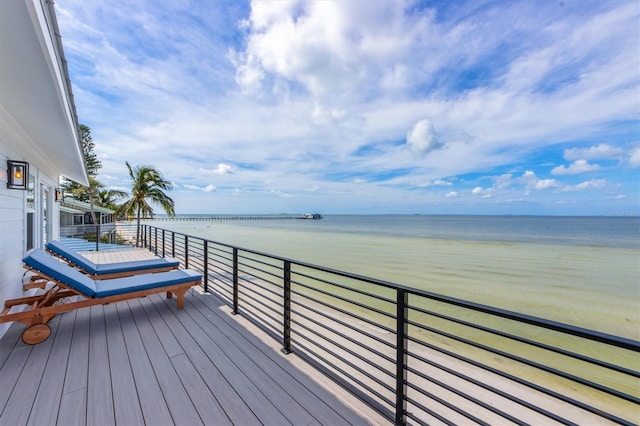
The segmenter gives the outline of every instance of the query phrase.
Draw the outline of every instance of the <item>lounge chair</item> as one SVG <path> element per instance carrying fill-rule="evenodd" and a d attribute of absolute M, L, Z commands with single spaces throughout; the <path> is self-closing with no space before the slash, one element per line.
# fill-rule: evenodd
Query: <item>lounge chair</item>
<path fill-rule="evenodd" d="M 156 258 L 145 260 L 121 262 L 102 264 L 96 264 L 91 261 L 77 252 L 69 248 L 59 241 L 53 241 L 46 244 L 46 248 L 49 252 L 81 270 L 95 279 L 107 279 L 125 277 L 139 274 L 169 271 L 179 267 L 179 261 L 172 259 L 160 258 Z"/>
<path fill-rule="evenodd" d="M 144 274 L 107 280 L 95 280 L 40 249 L 36 249 L 23 259 L 26 268 L 35 270 L 53 284 L 42 294 L 5 301 L 4 309 L 0 315 L 0 323 L 5 322 L 18 321 L 27 325 L 21 339 L 28 344 L 36 344 L 45 340 L 50 334 L 50 328 L 46 323 L 58 314 L 89 306 L 104 304 L 141 297 L 157 293 L 166 292 L 168 298 L 175 294 L 177 298 L 177 308 L 184 307 L 184 296 L 188 289 L 201 283 L 202 275 L 192 270 L 179 270 L 150 274 Z M 17 311 L 20 306 L 24 307 L 23 311 Z M 67 298 L 65 302 L 60 300 Z"/>

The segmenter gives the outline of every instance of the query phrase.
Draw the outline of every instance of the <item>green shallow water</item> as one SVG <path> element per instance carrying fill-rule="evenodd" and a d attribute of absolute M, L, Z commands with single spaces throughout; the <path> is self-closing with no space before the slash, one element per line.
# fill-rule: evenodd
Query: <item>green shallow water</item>
<path fill-rule="evenodd" d="M 195 236 L 367 276 L 518 312 L 537 316 L 637 340 L 640 336 L 640 257 L 637 250 L 628 248 L 494 241 L 472 241 L 354 233 L 306 230 L 298 226 L 290 228 L 256 226 L 250 222 L 211 222 L 160 222 L 155 225 Z"/>

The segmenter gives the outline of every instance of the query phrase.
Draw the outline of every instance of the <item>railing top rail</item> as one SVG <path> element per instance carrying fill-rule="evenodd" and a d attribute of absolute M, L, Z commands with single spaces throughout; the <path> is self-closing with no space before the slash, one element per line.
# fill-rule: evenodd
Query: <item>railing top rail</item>
<path fill-rule="evenodd" d="M 395 290 L 399 290 L 414 295 L 449 304 L 472 310 L 481 312 L 543 328 L 568 334 L 640 353 L 640 341 L 588 329 L 581 327 L 503 309 L 422 290 L 387 281 L 352 273 L 272 254 L 267 253 L 230 244 L 207 239 L 151 225 L 144 224 L 152 228 L 162 229 L 189 237 L 204 240 L 225 247 L 238 250 L 308 268 L 376 285 Z"/>

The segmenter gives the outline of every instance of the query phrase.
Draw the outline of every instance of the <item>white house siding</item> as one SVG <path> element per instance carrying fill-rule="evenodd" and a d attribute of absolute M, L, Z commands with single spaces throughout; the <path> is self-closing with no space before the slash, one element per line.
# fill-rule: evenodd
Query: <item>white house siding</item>
<path fill-rule="evenodd" d="M 17 160 L 30 162 L 28 158 L 24 158 L 10 149 L 11 142 L 6 134 L 2 134 L 0 129 L 0 289 L 0 301 L 24 296 L 22 289 L 22 279 L 24 272 L 21 259 L 27 252 L 27 232 L 26 228 L 27 202 L 27 191 L 7 188 L 7 160 Z M 42 248 L 44 243 L 43 226 L 43 205 L 40 190 L 42 184 L 53 189 L 57 186 L 57 179 L 47 176 L 38 169 L 38 164 L 30 163 L 29 172 L 35 179 L 34 202 L 35 200 L 33 239 L 34 248 Z M 60 234 L 59 221 L 59 211 L 56 207 L 55 202 L 51 197 L 49 210 L 50 234 L 46 240 L 58 239 Z M 10 324 L 2 323 L 0 327 L 0 336 L 4 333 Z"/>
<path fill-rule="evenodd" d="M 24 252 L 26 231 L 24 227 L 25 223 L 25 191 L 7 190 L 7 178 L 6 161 L 9 157 L 0 147 L 0 236 L 0 254 L 0 300 L 18 297 L 23 293 L 20 287 L 20 281 L 22 274 L 22 266 L 21 257 Z M 0 336 L 4 333 L 10 324 L 0 324 Z"/>
<path fill-rule="evenodd" d="M 58 239 L 60 235 L 59 205 L 54 200 L 60 174 L 84 184 L 88 183 L 71 92 L 61 46 L 52 2 L 48 0 L 0 0 L 0 102 L 0 309 L 4 308 L 4 301 L 23 296 L 22 279 L 24 272 L 21 260 L 30 248 L 27 244 L 27 191 L 7 188 L 7 160 L 28 161 L 30 174 L 34 180 L 33 194 L 34 204 L 33 248 L 41 248 L 46 240 Z M 44 219 L 42 190 L 43 184 L 49 191 L 47 214 L 48 233 L 43 232 Z M 10 324 L 0 322 L 0 337 L 6 332 Z"/>

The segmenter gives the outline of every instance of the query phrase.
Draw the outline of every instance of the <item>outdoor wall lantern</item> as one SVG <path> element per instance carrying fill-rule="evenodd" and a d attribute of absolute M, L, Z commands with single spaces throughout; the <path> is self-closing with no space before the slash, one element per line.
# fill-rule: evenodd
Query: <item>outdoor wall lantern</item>
<path fill-rule="evenodd" d="M 7 187 L 10 189 L 16 189 L 25 190 L 27 189 L 28 175 L 28 171 L 29 163 L 21 161 L 7 160 L 8 168 L 8 174 Z"/>
<path fill-rule="evenodd" d="M 61 188 L 55 188 L 55 201 L 57 202 L 64 201 L 64 194 Z"/>

